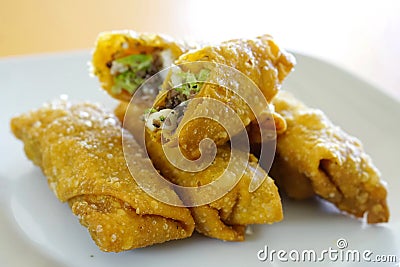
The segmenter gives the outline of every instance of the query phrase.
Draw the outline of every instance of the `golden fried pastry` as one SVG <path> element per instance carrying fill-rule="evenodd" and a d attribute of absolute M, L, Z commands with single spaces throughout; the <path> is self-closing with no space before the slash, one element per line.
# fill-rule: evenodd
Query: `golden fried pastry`
<path fill-rule="evenodd" d="M 145 145 L 144 138 L 144 121 L 143 114 L 148 106 L 145 102 L 141 103 L 129 104 L 128 102 L 120 101 L 114 111 L 115 116 L 119 119 L 124 128 L 129 130 L 129 131 L 134 137 L 138 144 L 145 148 L 144 143 Z M 129 118 L 126 120 L 124 120 L 126 111 L 129 110 Z"/>
<path fill-rule="evenodd" d="M 341 210 L 358 217 L 366 216 L 368 223 L 374 223 L 387 222 L 389 218 L 389 212 L 386 200 L 387 193 L 380 176 L 379 172 L 363 149 L 362 145 L 359 140 L 351 136 L 332 123 L 322 111 L 308 107 L 286 92 L 281 92 L 273 101 L 277 112 L 283 116 L 287 122 L 287 130 L 282 134 L 278 136 L 276 160 L 273 165 L 272 174 L 276 179 L 281 188 L 290 196 L 296 198 L 305 198 L 315 194 L 333 203 Z"/>
<path fill-rule="evenodd" d="M 186 158 L 194 160 L 198 159 L 201 155 L 199 147 L 200 142 L 206 138 L 210 139 L 217 145 L 224 145 L 234 136 L 241 132 L 250 122 L 256 118 L 253 112 L 270 114 L 265 109 L 267 102 L 260 101 L 256 98 L 247 98 L 254 100 L 252 103 L 246 103 L 239 94 L 224 87 L 211 83 L 207 84 L 201 84 L 201 90 L 188 102 L 184 102 L 177 106 L 171 105 L 171 98 L 174 98 L 173 93 L 176 89 L 171 89 L 166 92 L 161 91 L 153 106 L 153 111 L 146 118 L 146 126 L 155 134 L 161 128 L 166 129 L 167 126 L 172 134 L 167 138 L 172 146 L 178 145 Z M 259 90 L 255 86 L 253 90 Z M 251 92 L 250 88 L 247 92 Z"/>
<path fill-rule="evenodd" d="M 69 203 L 73 212 L 79 219 L 81 224 L 87 228 L 93 239 L 101 250 L 117 252 L 146 246 L 171 240 L 189 237 L 194 229 L 194 222 L 189 210 L 185 208 L 172 206 L 162 203 L 152 198 L 138 186 L 128 169 L 125 161 L 122 144 L 122 128 L 116 117 L 112 114 L 95 105 L 87 103 L 77 104 L 71 104 L 65 101 L 47 105 L 35 111 L 13 118 L 11 122 L 11 127 L 15 136 L 24 142 L 26 154 L 36 165 L 40 166 L 47 178 L 49 186 L 60 201 Z M 124 140 L 129 148 L 135 151 L 133 158 L 141 171 L 151 179 L 155 174 L 145 167 L 152 163 L 146 158 L 142 149 L 129 133 L 124 133 Z M 154 188 L 171 198 L 179 201 L 178 197 L 172 189 L 158 186 L 155 182 Z"/>
<path fill-rule="evenodd" d="M 187 50 L 192 47 L 174 41 L 167 37 L 158 35 L 140 34 L 133 32 L 113 32 L 101 34 L 98 38 L 93 58 L 94 73 L 99 77 L 103 88 L 116 98 L 128 102 L 135 91 L 145 80 L 160 70 L 169 66 L 179 55 L 184 54 L 174 63 L 181 64 L 199 61 L 207 61 L 213 63 L 219 63 L 236 69 L 246 75 L 261 88 L 262 93 L 268 101 L 275 95 L 281 83 L 294 66 L 294 57 L 279 48 L 269 35 L 265 35 L 252 39 L 243 39 L 227 41 L 218 45 L 204 46 L 183 54 Z M 183 68 L 178 75 L 172 75 L 176 79 L 167 80 L 165 84 L 174 86 L 166 88 L 160 94 L 157 110 L 175 108 L 183 102 L 195 96 L 199 98 L 208 97 L 228 104 L 235 111 L 246 126 L 263 112 L 267 115 L 261 118 L 268 118 L 272 115 L 265 107 L 265 101 L 258 97 L 250 90 L 239 90 L 236 82 L 230 83 L 234 79 L 231 74 L 224 71 L 210 73 L 214 78 L 208 76 L 210 70 L 204 69 L 193 72 L 193 68 Z M 186 115 L 182 119 L 182 123 L 178 125 L 177 134 L 172 138 L 174 143 L 179 143 L 184 155 L 192 160 L 200 157 L 199 142 L 205 138 L 210 138 L 217 144 L 225 144 L 229 139 L 228 133 L 224 130 L 226 126 L 203 118 L 191 119 L 197 116 L 202 116 L 205 110 L 215 110 L 215 102 L 189 103 L 185 111 Z M 285 124 L 283 119 L 275 114 L 277 131 L 284 131 Z M 202 82 L 209 78 L 213 81 L 218 80 L 225 88 Z M 148 86 L 155 92 L 139 92 L 143 94 L 158 94 L 158 85 Z M 164 77 L 159 77 L 150 80 L 155 83 Z M 231 132 L 235 134 L 242 129 Z M 199 125 L 208 125 L 200 128 Z M 198 133 L 193 136 L 192 132 Z M 233 91 L 226 90 L 227 87 Z"/>
<path fill-rule="evenodd" d="M 171 39 L 170 37 L 164 35 L 143 33 L 137 33 L 133 31 L 115 31 L 111 32 L 106 32 L 102 33 L 98 36 L 92 60 L 93 72 L 99 79 L 102 86 L 111 96 L 117 99 L 129 102 L 133 94 L 140 85 L 147 79 L 162 69 L 170 66 L 172 62 L 190 47 L 188 44 L 180 43 Z"/>
<path fill-rule="evenodd" d="M 210 237 L 216 238 L 229 241 L 240 241 L 244 240 L 245 226 L 249 224 L 269 224 L 281 221 L 283 217 L 280 197 L 274 182 L 258 165 L 257 159 L 252 154 L 246 154 L 249 156 L 243 161 L 237 161 L 233 163 L 232 171 L 228 174 L 229 179 L 241 178 L 231 190 L 228 187 L 225 192 L 229 192 L 220 198 L 208 204 L 196 206 L 190 208 L 198 232 Z M 149 130 L 146 128 L 146 142 L 147 150 L 155 167 L 160 170 L 161 174 L 172 182 L 181 186 L 197 188 L 201 186 L 206 185 L 220 178 L 227 169 L 230 160 L 232 160 L 230 152 L 230 146 L 226 145 L 218 147 L 217 153 L 211 164 L 203 170 L 196 172 L 191 172 L 183 170 L 174 166 L 166 156 L 161 146 L 160 135 L 154 139 L 154 134 L 149 134 Z M 193 203 L 193 199 L 203 198 L 205 195 L 187 195 L 177 192 L 183 201 Z M 258 180 L 261 184 L 255 191 L 251 192 L 249 190 L 252 179 Z M 176 157 L 171 157 L 175 164 L 180 162 L 181 158 Z M 241 163 L 245 165 L 243 173 L 239 172 Z M 225 184 L 219 184 L 218 188 L 224 187 Z M 246 168 L 246 164 L 248 160 L 248 164 Z"/>
<path fill-rule="evenodd" d="M 267 109 L 268 103 L 277 92 L 282 82 L 294 66 L 294 57 L 279 48 L 269 35 L 264 35 L 253 39 L 241 39 L 227 41 L 217 45 L 207 46 L 187 52 L 179 57 L 175 62 L 178 66 L 171 70 L 153 107 L 162 116 L 173 109 L 179 110 L 177 116 L 176 130 L 171 139 L 172 144 L 177 143 L 185 156 L 189 159 L 198 159 L 201 154 L 199 148 L 200 142 L 206 138 L 210 139 L 217 145 L 224 144 L 253 121 L 259 120 L 256 125 L 275 121 L 270 118 L 275 117 L 277 130 L 283 132 L 286 125 L 282 117 L 275 115 L 271 112 L 272 106 Z M 157 117 L 155 127 L 162 125 Z M 239 118 L 240 124 L 234 121 L 235 116 Z M 231 113 L 227 112 L 227 108 L 232 109 Z"/>
<path fill-rule="evenodd" d="M 114 113 L 117 118 L 118 118 L 121 123 L 123 123 L 126 111 L 129 106 L 129 104 L 128 102 L 120 101 L 114 110 Z M 141 113 L 142 114 L 145 109 L 144 107 L 139 113 Z M 138 118 L 140 115 L 141 114 L 138 114 Z M 136 127 L 139 128 L 144 128 L 142 127 Z M 143 121 L 142 121 L 143 123 L 145 122 Z"/>
<path fill-rule="evenodd" d="M 283 219 L 282 207 L 279 194 L 273 181 L 258 165 L 258 161 L 253 155 L 249 154 L 245 161 L 236 162 L 233 167 L 238 173 L 230 173 L 230 179 L 238 179 L 234 175 L 240 176 L 239 182 L 226 194 L 219 199 L 208 204 L 189 208 L 195 221 L 197 231 L 207 236 L 229 241 L 240 241 L 245 239 L 245 226 L 249 224 L 257 224 L 278 222 Z M 161 146 L 161 134 L 158 130 L 156 135 L 145 127 L 144 122 L 141 118 L 143 107 L 121 103 L 115 110 L 117 117 L 122 119 L 127 114 L 123 125 L 133 134 L 136 139 L 146 143 L 147 151 L 154 165 L 165 178 L 176 184 L 187 187 L 197 187 L 211 183 L 219 178 L 227 168 L 230 157 L 230 147 L 226 144 L 219 148 L 211 165 L 207 168 L 198 172 L 188 172 L 174 166 L 166 156 Z M 179 194 L 179 189 L 177 192 L 186 205 L 190 205 L 197 200 L 195 196 Z M 251 179 L 259 181 L 259 186 L 254 192 L 249 192 Z M 244 173 L 240 173 L 240 164 L 245 164 L 249 162 L 247 167 L 243 168 Z M 183 158 L 173 155 L 172 160 L 176 163 Z M 145 128 L 146 138 L 142 135 Z M 200 194 L 200 198 L 205 197 Z"/>
<path fill-rule="evenodd" d="M 268 102 L 276 95 L 284 79 L 291 71 L 295 64 L 295 60 L 293 56 L 280 48 L 275 42 L 270 35 L 264 35 L 251 39 L 244 39 L 230 40 L 217 45 L 211 45 L 190 51 L 182 55 L 176 60 L 175 64 L 181 64 L 190 62 L 203 61 L 212 62 L 226 65 L 236 69 L 250 78 L 262 92 Z"/>

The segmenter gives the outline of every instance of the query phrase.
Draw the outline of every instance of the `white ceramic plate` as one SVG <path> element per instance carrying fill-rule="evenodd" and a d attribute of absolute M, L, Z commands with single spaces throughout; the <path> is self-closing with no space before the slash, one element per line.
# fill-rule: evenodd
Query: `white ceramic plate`
<path fill-rule="evenodd" d="M 89 51 L 61 54 L 4 59 L 0 59 L 0 120 L 1 124 L 0 147 L 0 266 L 75 266 L 80 267 L 101 266 L 238 266 L 295 265 L 290 259 L 285 263 L 277 259 L 276 253 L 273 262 L 270 258 L 263 262 L 259 261 L 257 254 L 261 249 L 293 251 L 314 250 L 319 254 L 330 248 L 340 251 L 336 243 L 339 238 L 344 238 L 348 245 L 345 250 L 372 251 L 371 258 L 378 255 L 395 255 L 400 259 L 400 196 L 399 192 L 400 184 L 399 174 L 400 128 L 398 121 L 400 113 L 400 104 L 359 79 L 327 63 L 302 55 L 297 55 L 298 64 L 296 70 L 286 82 L 284 88 L 291 91 L 309 105 L 323 109 L 333 121 L 352 134 L 360 138 L 388 184 L 390 209 L 392 214 L 389 224 L 370 226 L 337 212 L 335 208 L 317 200 L 297 202 L 284 199 L 284 221 L 273 225 L 253 226 L 253 233 L 243 243 L 230 243 L 206 238 L 196 234 L 191 238 L 117 254 L 100 252 L 86 230 L 71 213 L 68 206 L 59 202 L 48 188 L 45 178 L 39 169 L 26 159 L 21 142 L 14 139 L 9 130 L 9 121 L 12 116 L 39 106 L 44 102 L 55 98 L 61 94 L 68 94 L 71 99 L 99 101 L 111 107 L 115 104 L 99 87 L 97 80 L 88 75 Z M 325 266 L 335 266 L 343 263 L 350 267 L 357 263 L 340 260 L 335 262 L 326 255 L 326 260 L 318 265 Z M 301 262 L 294 266 L 309 266 L 310 262 Z M 371 263 L 375 266 L 382 266 L 386 264 Z M 391 263 L 385 266 L 393 266 L 399 263 Z"/>

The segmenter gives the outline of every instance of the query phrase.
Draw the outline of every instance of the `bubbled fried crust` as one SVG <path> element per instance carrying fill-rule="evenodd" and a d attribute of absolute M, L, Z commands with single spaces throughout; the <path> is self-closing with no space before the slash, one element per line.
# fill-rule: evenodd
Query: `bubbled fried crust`
<path fill-rule="evenodd" d="M 273 167 L 275 177 L 284 190 L 294 197 L 303 198 L 309 196 L 311 190 L 317 195 L 335 204 L 339 209 L 358 217 L 366 216 L 368 223 L 374 223 L 387 222 L 389 218 L 389 210 L 386 202 L 387 192 L 380 178 L 379 172 L 372 162 L 370 157 L 366 154 L 360 141 L 346 133 L 330 121 L 322 111 L 309 108 L 286 92 L 281 92 L 274 100 L 276 111 L 286 119 L 287 131 L 278 136 L 277 149 L 279 167 Z M 299 175 L 293 175 L 296 169 Z M 303 186 L 298 186 L 299 182 Z"/>
<path fill-rule="evenodd" d="M 249 164 L 239 181 L 227 194 L 217 200 L 205 205 L 190 208 L 193 217 L 195 222 L 196 231 L 207 236 L 228 241 L 242 241 L 245 237 L 245 226 L 249 224 L 271 224 L 283 220 L 283 215 L 281 201 L 277 188 L 272 180 L 258 165 L 257 159 L 253 156 L 249 154 Z M 168 160 L 165 155 L 159 139 L 153 139 L 146 129 L 146 142 L 147 150 L 156 168 L 158 168 L 163 176 L 176 184 L 187 187 L 195 187 L 207 184 L 218 179 L 226 169 L 230 158 L 230 145 L 226 145 L 218 147 L 218 151 L 212 164 L 204 170 L 197 172 L 187 172 L 173 166 Z M 249 192 L 249 185 L 255 174 L 262 183 L 254 192 Z M 182 199 L 189 197 L 181 195 Z"/>
<path fill-rule="evenodd" d="M 41 167 L 48 180 L 49 185 L 60 201 L 69 203 L 74 213 L 80 220 L 81 224 L 87 227 L 93 239 L 101 250 L 116 252 L 146 246 L 171 240 L 189 237 L 194 229 L 194 222 L 188 209 L 175 207 L 159 202 L 152 198 L 138 186 L 127 168 L 122 148 L 122 139 L 121 126 L 117 118 L 112 114 L 95 105 L 87 103 L 73 105 L 64 101 L 53 103 L 40 109 L 12 119 L 11 128 L 16 137 L 24 142 L 28 157 Z M 137 163 L 144 165 L 149 160 L 145 158 L 142 150 L 130 134 L 124 133 L 129 145 L 137 152 L 134 157 Z M 173 198 L 178 199 L 177 195 L 169 188 L 158 189 Z M 144 170 L 149 176 L 153 174 Z"/>
<path fill-rule="evenodd" d="M 231 138 L 241 132 L 244 127 L 250 126 L 253 130 L 254 135 L 261 136 L 258 126 L 262 126 L 263 130 L 282 132 L 286 130 L 286 124 L 283 118 L 278 114 L 273 111 L 273 106 L 264 107 L 266 102 L 256 97 L 252 90 L 256 89 L 258 91 L 256 87 L 241 91 L 239 94 L 225 88 L 225 87 L 207 84 L 202 87 L 200 91 L 192 101 L 188 103 L 182 119 L 179 123 L 174 135 L 171 139 L 177 139 L 183 154 L 189 159 L 198 159 L 201 154 L 199 147 L 201 141 L 207 138 L 211 139 L 217 146 L 226 144 Z M 220 80 L 230 80 L 229 75 Z M 233 112 L 227 112 L 226 108 L 230 108 Z M 255 142 L 254 138 L 251 138 L 250 142 Z M 216 101 L 208 101 L 209 98 Z M 217 121 L 211 118 L 219 118 Z M 221 107 L 222 103 L 225 108 Z M 240 124 L 236 123 L 240 120 Z"/>
<path fill-rule="evenodd" d="M 112 88 L 114 84 L 114 79 L 110 72 L 109 64 L 114 60 L 123 57 L 134 54 L 152 54 L 153 52 L 167 49 L 171 49 L 172 60 L 177 58 L 185 51 L 191 47 L 187 44 L 181 43 L 165 35 L 146 33 L 139 33 L 132 31 L 115 31 L 111 32 L 102 32 L 97 38 L 92 59 L 93 73 L 98 77 L 102 87 L 113 97 L 122 101 L 129 102 L 132 96 L 127 91 L 123 90 L 118 94 L 112 94 Z"/>
<path fill-rule="evenodd" d="M 197 207 L 190 208 L 193 217 L 196 225 L 196 231 L 210 237 L 216 238 L 229 241 L 242 241 L 245 237 L 245 225 L 250 224 L 274 223 L 283 219 L 283 212 L 279 194 L 273 180 L 260 168 L 258 168 L 258 161 L 253 155 L 249 155 L 249 164 L 241 178 L 239 183 L 227 194 L 220 199 L 209 204 Z M 146 141 L 147 150 L 154 164 L 164 176 L 174 183 L 184 186 L 193 187 L 206 184 L 216 180 L 225 169 L 229 160 L 229 145 L 224 145 L 219 151 L 212 165 L 205 170 L 195 174 L 186 172 L 172 166 L 163 152 L 159 140 L 160 136 L 151 134 L 147 129 L 146 132 L 147 136 Z M 143 139 L 141 130 L 144 126 L 139 115 L 143 113 L 143 107 L 120 103 L 114 111 L 117 116 L 122 119 L 126 112 L 129 116 L 129 120 L 125 121 L 124 125 L 132 132 L 136 139 Z M 255 174 L 264 182 L 253 192 L 249 193 L 249 183 Z M 142 108 L 142 112 L 138 111 Z"/>
<path fill-rule="evenodd" d="M 223 64 L 233 68 L 243 73 L 245 77 L 255 83 L 254 88 L 250 87 L 245 91 L 242 87 L 252 84 L 236 73 L 227 71 L 219 71 L 217 67 L 211 71 L 209 79 L 219 84 L 204 84 L 193 101 L 189 103 L 182 119 L 178 126 L 173 139 L 178 141 L 184 155 L 188 158 L 193 160 L 200 157 L 199 143 L 206 138 L 212 139 L 216 145 L 222 145 L 228 142 L 230 137 L 226 129 L 231 129 L 229 134 L 234 135 L 243 130 L 243 127 L 234 127 L 235 121 L 229 113 L 219 105 L 219 101 L 233 110 L 246 128 L 251 122 L 255 123 L 255 118 L 260 118 L 260 114 L 265 112 L 265 102 L 262 96 L 257 94 L 260 90 L 268 103 L 278 91 L 283 81 L 293 68 L 295 63 L 293 56 L 280 49 L 269 35 L 264 35 L 253 39 L 240 39 L 223 42 L 219 44 L 206 46 L 198 49 L 192 50 L 180 56 L 175 63 L 180 64 L 201 61 Z M 285 131 L 285 122 L 281 117 L 275 115 L 277 131 Z M 201 97 L 210 98 L 218 101 L 202 101 Z M 201 118 L 219 118 L 218 122 Z M 257 92 L 252 91 L 256 88 Z"/>
<path fill-rule="evenodd" d="M 87 228 L 92 238 L 103 251 L 111 251 L 115 252 L 148 246 L 152 244 L 161 243 L 170 240 L 188 237 L 188 229 L 182 224 L 175 220 L 160 215 L 150 214 L 140 214 L 127 203 L 119 199 L 112 196 L 100 195 L 83 195 L 67 200 L 71 208 L 73 213 L 78 216 L 81 224 Z"/>
<path fill-rule="evenodd" d="M 281 49 L 269 35 L 263 35 L 259 37 L 251 39 L 240 39 L 227 41 L 217 45 L 207 46 L 198 49 L 192 50 L 180 56 L 175 63 L 178 64 L 197 61 L 209 61 L 226 65 L 234 68 L 240 71 L 251 79 L 260 89 L 268 102 L 275 96 L 279 89 L 282 82 L 291 71 L 295 64 L 295 60 L 293 56 Z"/>

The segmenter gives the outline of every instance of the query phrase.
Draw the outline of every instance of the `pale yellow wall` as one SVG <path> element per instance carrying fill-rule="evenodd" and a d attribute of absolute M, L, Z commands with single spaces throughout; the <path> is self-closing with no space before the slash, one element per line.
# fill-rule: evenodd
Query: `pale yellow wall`
<path fill-rule="evenodd" d="M 309 0 L 176 0 L 20 0 L 0 0 L 0 57 L 5 56 L 91 48 L 98 32 L 115 29 L 133 29 L 139 31 L 161 32 L 182 38 L 213 40 L 254 36 L 265 33 L 270 33 L 285 47 L 319 57 L 335 63 L 384 88 L 400 96 L 400 77 L 397 70 L 400 59 L 400 0 L 339 0 L 331 1 Z"/>
<path fill-rule="evenodd" d="M 106 30 L 130 28 L 140 31 L 156 31 L 174 34 L 180 31 L 176 24 L 181 16 L 179 10 L 187 5 L 187 1 L 168 1 L 154 0 L 150 1 L 108 0 L 59 0 L 0 0 L 0 56 L 55 51 L 87 48 L 91 47 L 98 32 Z M 170 8 L 172 4 L 181 8 Z"/>

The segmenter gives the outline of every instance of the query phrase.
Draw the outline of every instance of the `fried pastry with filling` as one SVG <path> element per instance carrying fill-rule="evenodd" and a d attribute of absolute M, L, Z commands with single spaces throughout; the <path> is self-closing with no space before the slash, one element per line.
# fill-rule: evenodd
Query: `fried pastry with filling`
<path fill-rule="evenodd" d="M 283 217 L 282 207 L 279 194 L 273 180 L 258 165 L 257 159 L 249 153 L 244 161 L 236 161 L 233 165 L 233 169 L 240 172 L 241 164 L 248 164 L 243 173 L 232 172 L 229 179 L 235 179 L 240 178 L 239 182 L 225 195 L 209 204 L 194 206 L 189 208 L 195 221 L 196 231 L 210 237 L 231 241 L 241 241 L 245 239 L 245 227 L 249 224 L 269 224 L 281 221 Z M 177 185 L 194 188 L 208 184 L 218 179 L 228 167 L 231 155 L 230 144 L 219 146 L 213 162 L 205 169 L 197 172 L 187 171 L 173 165 L 184 159 L 179 155 L 167 158 L 161 145 L 161 131 L 157 129 L 156 134 L 147 128 L 143 119 L 143 106 L 130 104 L 120 103 L 115 112 L 117 116 L 122 119 L 125 115 L 124 127 L 130 131 L 141 144 L 146 145 L 147 151 L 154 165 L 164 177 Z M 185 204 L 192 203 L 205 195 L 186 195 L 178 190 L 177 192 Z M 253 192 L 249 191 L 250 183 L 255 180 L 259 182 L 259 187 Z M 176 162 L 171 163 L 171 159 Z"/>
<path fill-rule="evenodd" d="M 283 217 L 281 201 L 278 190 L 273 181 L 263 169 L 259 168 L 257 158 L 250 154 L 248 156 L 248 164 L 243 173 L 229 172 L 229 179 L 235 179 L 241 177 L 237 184 L 226 194 L 220 198 L 208 204 L 198 206 L 190 207 L 191 212 L 195 222 L 196 231 L 210 237 L 216 238 L 228 241 L 241 241 L 245 239 L 245 226 L 249 224 L 270 224 L 281 221 Z M 230 145 L 219 146 L 213 162 L 205 169 L 197 172 L 186 171 L 175 166 L 170 162 L 171 158 L 167 158 L 162 148 L 160 139 L 153 139 L 154 135 L 149 135 L 148 129 L 146 129 L 146 146 L 150 157 L 154 165 L 161 173 L 165 178 L 178 185 L 188 187 L 197 187 L 206 185 L 220 178 L 227 168 L 230 160 L 232 160 L 231 155 Z M 204 195 L 197 196 L 180 194 L 178 190 L 177 192 L 183 201 L 188 200 L 191 202 Z M 254 191 L 250 192 L 250 184 L 253 179 L 264 182 Z M 232 170 L 240 170 L 240 165 L 247 162 L 234 162 Z M 179 157 L 172 157 L 174 163 L 179 162 Z"/>
<path fill-rule="evenodd" d="M 289 196 L 302 199 L 315 195 L 319 196 L 334 204 L 341 210 L 358 217 L 366 216 L 368 223 L 374 223 L 387 222 L 389 218 L 389 211 L 386 200 L 387 192 L 378 170 L 374 165 L 370 157 L 366 154 L 360 141 L 332 123 L 322 111 L 308 107 L 287 92 L 280 92 L 273 101 L 277 112 L 284 117 L 287 123 L 287 130 L 278 136 L 276 158 L 270 174 L 276 179 L 278 184 Z"/>
<path fill-rule="evenodd" d="M 79 218 L 81 224 L 86 227 L 98 247 L 103 251 L 118 252 L 146 246 L 171 240 L 180 239 L 190 237 L 194 228 L 194 222 L 190 212 L 187 208 L 171 206 L 160 202 L 152 198 L 138 186 L 128 169 L 123 153 L 121 125 L 115 116 L 96 105 L 88 103 L 74 104 L 63 101 L 49 104 L 39 109 L 11 119 L 11 128 L 15 136 L 24 142 L 24 146 L 27 157 L 40 167 L 47 178 L 49 186 L 60 201 L 69 203 L 73 213 Z M 132 156 L 141 172 L 150 178 L 155 175 L 146 168 L 152 163 L 146 158 L 143 150 L 129 133 L 125 133 L 125 143 L 135 152 Z M 155 182 L 154 189 L 179 202 L 178 197 L 172 189 L 158 186 Z"/>
<path fill-rule="evenodd" d="M 192 47 L 189 44 L 173 40 L 171 37 L 165 35 L 145 33 L 139 33 L 132 31 L 114 31 L 112 32 L 102 32 L 97 38 L 92 58 L 93 73 L 97 76 L 103 89 L 107 91 L 111 96 L 122 101 L 129 102 L 132 96 L 139 86 L 147 79 L 164 68 L 168 67 L 183 53 Z"/>
<path fill-rule="evenodd" d="M 293 68 L 295 63 L 293 56 L 278 47 L 269 34 L 257 38 L 232 40 L 195 49 L 183 54 L 174 62 L 178 66 L 170 70 L 170 74 L 166 79 L 153 107 L 156 113 L 151 118 L 155 117 L 159 114 L 163 117 L 168 113 L 173 121 L 172 126 L 177 128 L 170 141 L 172 145 L 178 145 L 187 158 L 194 160 L 200 157 L 199 143 L 206 138 L 210 138 L 218 145 L 224 144 L 234 135 L 241 131 L 243 127 L 234 130 L 230 124 L 232 122 L 230 113 L 225 112 L 226 108 L 232 109 L 245 127 L 258 118 L 261 125 L 269 122 L 262 121 L 274 117 L 278 132 L 283 132 L 286 125 L 282 117 L 273 113 L 273 107 L 266 108 L 267 104 L 278 91 L 283 81 Z M 148 125 L 154 124 L 157 128 L 162 126 L 157 118 Z M 230 133 L 225 129 L 233 129 Z M 218 121 L 212 120 L 218 117 Z"/>

